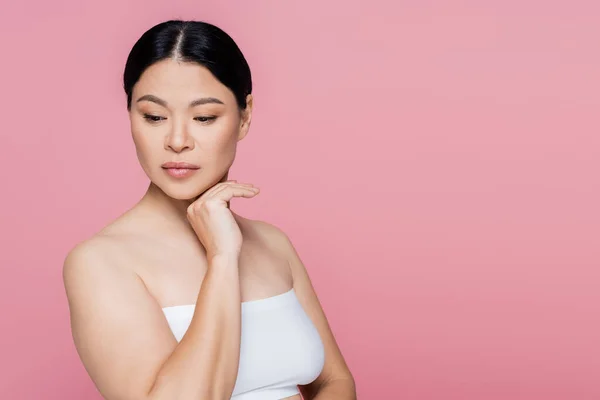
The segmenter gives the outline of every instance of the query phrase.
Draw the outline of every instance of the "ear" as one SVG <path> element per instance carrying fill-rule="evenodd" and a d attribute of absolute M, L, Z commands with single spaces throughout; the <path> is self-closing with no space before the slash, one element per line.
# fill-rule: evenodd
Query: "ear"
<path fill-rule="evenodd" d="M 240 126 L 238 138 L 238 141 L 242 140 L 248 133 L 252 117 L 253 105 L 253 98 L 252 94 L 248 94 L 246 98 L 246 109 L 241 112 Z"/>

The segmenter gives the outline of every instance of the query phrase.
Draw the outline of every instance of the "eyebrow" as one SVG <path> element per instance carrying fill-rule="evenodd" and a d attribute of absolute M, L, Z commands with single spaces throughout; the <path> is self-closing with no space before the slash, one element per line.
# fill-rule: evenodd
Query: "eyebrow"
<path fill-rule="evenodd" d="M 220 100 L 213 97 L 204 97 L 193 100 L 189 105 L 189 109 L 198 105 L 214 103 L 213 104 L 225 104 Z M 156 103 L 168 109 L 168 105 L 166 101 L 154 95 L 148 94 L 144 95 L 137 99 L 136 103 L 143 101 L 148 101 Z"/>

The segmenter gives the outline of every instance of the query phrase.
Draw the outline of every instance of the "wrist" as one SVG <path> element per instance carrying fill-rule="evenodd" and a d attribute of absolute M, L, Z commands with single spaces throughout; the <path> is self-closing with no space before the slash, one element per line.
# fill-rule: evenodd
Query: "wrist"
<path fill-rule="evenodd" d="M 229 266 L 233 266 L 237 267 L 239 259 L 239 253 L 235 252 L 228 253 L 224 253 L 208 254 L 207 257 L 209 267 L 218 266 L 222 266 L 224 267 Z"/>

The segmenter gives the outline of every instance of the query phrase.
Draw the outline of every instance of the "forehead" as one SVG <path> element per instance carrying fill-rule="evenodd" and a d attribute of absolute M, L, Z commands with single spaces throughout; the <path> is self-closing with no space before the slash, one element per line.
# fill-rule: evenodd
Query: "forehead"
<path fill-rule="evenodd" d="M 216 78 L 212 74 L 207 68 L 196 63 L 177 61 L 170 59 L 162 60 L 150 66 L 144 71 L 135 85 L 133 91 L 135 98 L 147 94 L 152 94 L 165 99 L 169 102 L 179 102 L 187 104 L 190 99 L 200 96 L 210 96 L 218 98 L 226 104 L 228 104 L 235 100 L 232 92 Z"/>

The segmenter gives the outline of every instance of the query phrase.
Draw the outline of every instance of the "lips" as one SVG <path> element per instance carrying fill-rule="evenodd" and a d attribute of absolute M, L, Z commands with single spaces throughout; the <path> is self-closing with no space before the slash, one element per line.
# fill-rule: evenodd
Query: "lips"
<path fill-rule="evenodd" d="M 199 169 L 200 167 L 194 164 L 183 162 L 166 162 L 161 165 L 162 168 L 169 169 Z"/>

